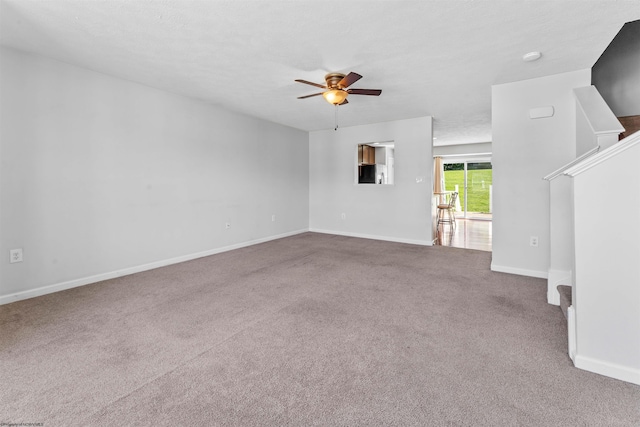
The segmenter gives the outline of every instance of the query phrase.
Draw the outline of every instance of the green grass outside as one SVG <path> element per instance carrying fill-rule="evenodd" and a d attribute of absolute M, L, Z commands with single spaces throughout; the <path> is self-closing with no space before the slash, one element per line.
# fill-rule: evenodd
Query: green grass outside
<path fill-rule="evenodd" d="M 489 188 L 492 183 L 492 169 L 484 169 L 482 170 L 468 170 L 468 187 L 469 193 L 467 203 L 467 212 L 489 213 Z M 461 210 L 464 209 L 464 170 L 455 171 L 444 171 L 445 181 L 445 187 L 446 191 L 455 191 L 455 185 L 458 185 Z"/>

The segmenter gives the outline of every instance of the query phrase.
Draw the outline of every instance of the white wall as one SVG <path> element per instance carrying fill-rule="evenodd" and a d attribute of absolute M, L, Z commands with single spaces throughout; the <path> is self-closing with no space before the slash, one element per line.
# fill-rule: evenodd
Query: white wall
<path fill-rule="evenodd" d="M 571 89 L 590 85 L 590 69 L 576 71 L 518 82 L 492 86 L 492 103 L 493 225 L 493 247 L 492 270 L 539 277 L 547 277 L 549 265 L 550 249 L 549 243 L 550 229 L 549 185 L 541 178 L 575 158 L 576 147 L 575 124 L 575 100 Z M 556 109 L 552 118 L 529 119 L 530 108 L 552 106 Z M 530 236 L 538 236 L 539 246 L 534 248 L 529 245 Z"/>
<path fill-rule="evenodd" d="M 432 155 L 432 117 L 423 117 L 414 119 L 387 122 L 369 125 L 340 128 L 336 131 L 332 130 L 311 132 L 309 138 L 309 177 L 310 191 L 309 196 L 310 214 L 309 223 L 311 231 L 317 231 L 430 245 L 432 241 L 431 215 L 432 179 L 433 162 Z M 395 141 L 395 185 L 356 185 L 354 180 L 357 157 L 356 148 L 358 144 L 390 140 Z M 340 216 L 345 213 L 345 220 Z"/>
<path fill-rule="evenodd" d="M 20 292 L 23 298 L 36 288 L 60 289 L 166 261 L 183 259 L 242 244 L 308 229 L 308 133 L 236 114 L 201 102 L 32 55 L 1 48 L 0 197 L 0 299 Z M 24 248 L 24 263 L 9 264 L 9 248 Z"/>
<path fill-rule="evenodd" d="M 548 286 L 547 301 L 552 304 L 560 305 L 560 296 L 557 290 L 558 285 L 572 286 L 573 282 L 574 254 L 574 231 L 572 203 L 572 183 L 566 175 L 559 175 L 549 182 L 550 220 Z"/>
<path fill-rule="evenodd" d="M 576 150 L 575 157 L 577 158 L 589 152 L 598 146 L 598 136 L 594 132 L 584 112 L 580 107 L 578 100 L 576 100 Z"/>

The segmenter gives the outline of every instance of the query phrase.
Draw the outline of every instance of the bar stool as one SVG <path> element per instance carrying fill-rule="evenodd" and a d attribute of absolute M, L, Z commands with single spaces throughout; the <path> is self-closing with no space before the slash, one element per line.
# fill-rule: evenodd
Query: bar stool
<path fill-rule="evenodd" d="M 437 207 L 437 227 L 442 223 L 447 223 L 451 224 L 455 228 L 456 224 L 455 215 L 454 211 L 455 211 L 458 192 L 452 192 L 450 195 L 449 202 L 445 204 L 439 204 Z"/>

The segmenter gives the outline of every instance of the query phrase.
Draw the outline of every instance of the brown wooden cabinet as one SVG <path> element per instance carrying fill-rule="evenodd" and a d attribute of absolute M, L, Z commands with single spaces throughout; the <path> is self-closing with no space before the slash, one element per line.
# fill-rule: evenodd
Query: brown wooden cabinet
<path fill-rule="evenodd" d="M 362 144 L 358 146 L 358 163 L 361 165 L 366 165 L 375 164 L 375 148 L 367 145 Z"/>

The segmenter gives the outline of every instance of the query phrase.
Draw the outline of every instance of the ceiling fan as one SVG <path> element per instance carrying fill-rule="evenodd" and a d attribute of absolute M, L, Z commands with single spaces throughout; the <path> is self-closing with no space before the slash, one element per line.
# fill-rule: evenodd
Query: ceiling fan
<path fill-rule="evenodd" d="M 325 91 L 309 95 L 298 97 L 298 99 L 303 99 L 315 96 L 322 95 L 330 104 L 337 105 L 343 105 L 348 103 L 347 95 L 362 95 L 379 96 L 382 91 L 378 89 L 346 89 L 351 85 L 363 77 L 355 72 L 351 72 L 347 75 L 340 73 L 330 73 L 325 76 L 326 85 L 315 83 L 300 79 L 294 81 L 306 84 L 325 89 Z"/>

